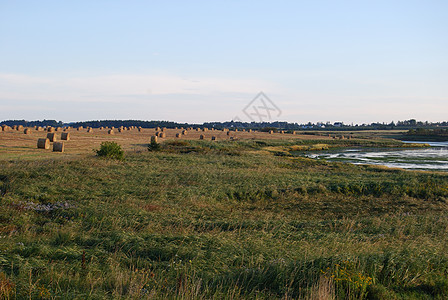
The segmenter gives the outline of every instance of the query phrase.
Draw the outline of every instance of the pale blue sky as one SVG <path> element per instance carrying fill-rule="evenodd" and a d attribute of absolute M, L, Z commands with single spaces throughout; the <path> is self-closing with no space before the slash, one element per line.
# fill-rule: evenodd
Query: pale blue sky
<path fill-rule="evenodd" d="M 124 119 L 169 120 L 184 122 L 225 121 L 237 116 L 244 120 L 242 110 L 258 92 L 264 91 L 283 112 L 277 119 L 291 122 L 326 121 L 364 122 L 401 120 L 412 118 L 435 121 L 447 120 L 448 107 L 448 1 L 162 1 L 36 1 L 0 1 L 0 119 L 54 119 L 66 121 L 98 119 Z"/>

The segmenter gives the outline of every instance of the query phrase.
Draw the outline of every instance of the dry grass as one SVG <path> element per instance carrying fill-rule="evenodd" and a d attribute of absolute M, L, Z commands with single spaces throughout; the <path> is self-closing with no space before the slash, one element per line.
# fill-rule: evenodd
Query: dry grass
<path fill-rule="evenodd" d="M 70 141 L 65 144 L 65 150 L 63 156 L 59 153 L 54 153 L 36 148 L 36 139 L 47 137 L 47 132 L 32 129 L 32 135 L 26 135 L 21 132 L 12 130 L 4 132 L 0 132 L 0 159 L 33 159 L 57 157 L 79 156 L 79 155 L 92 154 L 92 149 L 98 148 L 103 141 L 114 141 L 118 143 L 127 151 L 144 151 L 151 138 L 156 132 L 155 128 L 148 129 L 146 128 L 139 132 L 138 130 L 128 130 L 113 134 L 108 134 L 108 130 L 101 130 L 97 127 L 90 133 L 84 130 L 76 131 L 78 130 L 70 131 Z M 270 139 L 286 140 L 291 139 L 314 140 L 328 138 L 314 135 L 286 134 L 275 133 L 271 134 L 264 132 L 238 132 L 218 131 L 214 130 L 213 133 L 217 140 L 230 140 L 231 135 L 239 140 L 255 139 L 259 140 Z M 201 131 L 190 130 L 186 135 L 186 131 L 181 129 L 164 129 L 165 139 L 172 139 L 176 138 L 176 134 L 180 133 L 180 139 L 191 140 L 198 140 L 200 136 L 205 134 Z"/>
<path fill-rule="evenodd" d="M 332 279 L 324 276 L 321 276 L 318 283 L 312 287 L 309 297 L 306 299 L 311 300 L 331 300 L 335 299 L 335 294 L 334 283 Z"/>
<path fill-rule="evenodd" d="M 328 145 L 324 144 L 315 144 L 313 145 L 295 145 L 290 147 L 290 151 L 304 151 L 321 150 L 328 150 Z"/>

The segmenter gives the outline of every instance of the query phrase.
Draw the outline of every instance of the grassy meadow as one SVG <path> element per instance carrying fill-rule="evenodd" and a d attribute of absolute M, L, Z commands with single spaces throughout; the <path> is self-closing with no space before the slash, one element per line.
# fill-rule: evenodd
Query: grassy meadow
<path fill-rule="evenodd" d="M 446 299 L 448 295 L 448 174 L 333 163 L 290 155 L 291 152 L 351 146 L 397 146 L 399 142 L 343 140 L 282 140 L 196 141 L 165 141 L 159 151 L 127 151 L 123 161 L 99 158 L 90 153 L 81 155 L 19 160 L 14 159 L 0 160 L 0 299 Z"/>

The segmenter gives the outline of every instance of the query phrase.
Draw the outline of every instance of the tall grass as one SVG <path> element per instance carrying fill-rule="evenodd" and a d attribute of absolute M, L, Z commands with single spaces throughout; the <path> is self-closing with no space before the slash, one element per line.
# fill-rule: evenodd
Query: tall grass
<path fill-rule="evenodd" d="M 197 141 L 188 143 L 165 143 L 158 152 L 128 153 L 124 161 L 103 160 L 95 157 L 33 162 L 14 161 L 0 162 L 0 298 L 21 299 L 81 298 L 166 299 L 364 299 L 405 298 L 409 299 L 444 298 L 448 292 L 448 256 L 445 251 L 448 240 L 447 197 L 448 179 L 446 174 L 392 170 L 270 155 L 262 151 L 264 144 L 257 142 L 213 142 Z"/>

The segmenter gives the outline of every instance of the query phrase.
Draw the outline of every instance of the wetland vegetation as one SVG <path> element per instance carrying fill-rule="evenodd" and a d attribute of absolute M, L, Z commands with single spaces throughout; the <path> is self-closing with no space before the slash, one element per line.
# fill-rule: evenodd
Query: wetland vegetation
<path fill-rule="evenodd" d="M 322 141 L 249 141 L 167 141 L 156 151 L 127 152 L 124 160 L 110 160 L 88 155 L 78 157 L 32 161 L 0 161 L 0 297 L 14 299 L 118 299 L 164 299 L 168 298 L 197 299 L 316 299 L 324 297 L 342 299 L 445 299 L 448 295 L 448 217 L 448 173 L 408 171 L 377 166 L 347 164 L 290 155 L 297 147 L 322 147 Z M 357 140 L 325 141 L 326 147 L 356 146 Z M 398 146 L 396 141 L 364 141 L 383 146 Z"/>

